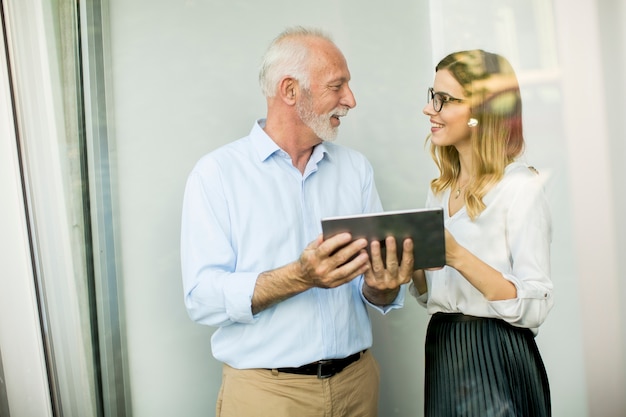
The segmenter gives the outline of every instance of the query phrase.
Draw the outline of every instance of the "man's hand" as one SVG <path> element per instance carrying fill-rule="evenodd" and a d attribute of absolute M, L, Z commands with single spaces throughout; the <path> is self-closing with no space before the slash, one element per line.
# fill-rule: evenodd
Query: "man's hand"
<path fill-rule="evenodd" d="M 409 282 L 412 278 L 414 262 L 413 249 L 413 243 L 411 239 L 405 239 L 403 243 L 403 250 L 401 264 L 397 260 L 396 239 L 391 236 L 386 238 L 385 242 L 386 250 L 386 258 L 383 263 L 380 244 L 378 241 L 373 241 L 370 245 L 371 259 L 371 267 L 365 273 L 365 284 L 363 287 L 363 294 L 371 303 L 381 306 L 389 304 L 395 299 L 399 291 L 401 285 Z"/>
<path fill-rule="evenodd" d="M 321 235 L 306 247 L 298 260 L 280 268 L 262 273 L 258 277 L 252 299 L 252 312 L 255 314 L 277 303 L 314 287 L 327 288 L 335 288 L 348 282 L 367 271 L 370 267 L 369 258 L 365 249 L 368 243 L 366 239 L 358 239 L 352 242 L 352 236 L 348 233 L 342 233 L 325 240 Z"/>
<path fill-rule="evenodd" d="M 321 235 L 306 247 L 299 260 L 300 270 L 301 268 L 300 279 L 311 287 L 330 288 L 335 288 L 348 282 L 369 269 L 368 255 L 365 250 L 367 243 L 367 239 L 359 239 L 352 241 L 350 233 L 341 233 L 324 241 Z"/>

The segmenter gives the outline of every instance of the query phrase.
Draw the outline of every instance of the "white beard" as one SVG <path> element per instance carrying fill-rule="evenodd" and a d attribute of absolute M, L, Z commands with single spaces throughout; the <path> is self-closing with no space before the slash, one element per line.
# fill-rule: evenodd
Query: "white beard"
<path fill-rule="evenodd" d="M 330 118 L 334 115 L 345 116 L 348 110 L 339 108 L 325 114 L 319 114 L 314 113 L 312 100 L 310 95 L 308 92 L 303 95 L 303 100 L 298 102 L 296 106 L 296 110 L 303 123 L 307 126 L 322 140 L 331 142 L 336 139 L 338 132 L 338 127 L 333 127 L 330 122 Z"/>

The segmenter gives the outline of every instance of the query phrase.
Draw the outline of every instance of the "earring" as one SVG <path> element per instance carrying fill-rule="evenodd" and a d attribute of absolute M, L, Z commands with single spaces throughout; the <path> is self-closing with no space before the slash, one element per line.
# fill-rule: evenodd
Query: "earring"
<path fill-rule="evenodd" d="M 470 127 L 476 127 L 478 124 L 478 120 L 474 118 L 470 118 L 467 124 Z"/>

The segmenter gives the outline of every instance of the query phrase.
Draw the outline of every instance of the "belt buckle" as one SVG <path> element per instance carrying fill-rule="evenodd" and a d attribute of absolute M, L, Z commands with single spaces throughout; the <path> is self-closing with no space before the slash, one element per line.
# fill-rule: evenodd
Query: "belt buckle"
<path fill-rule="evenodd" d="M 334 376 L 336 372 L 333 366 L 328 367 L 329 372 L 323 372 L 324 365 L 331 365 L 333 362 L 333 360 L 320 360 L 317 364 L 317 378 L 320 379 L 325 379 Z"/>

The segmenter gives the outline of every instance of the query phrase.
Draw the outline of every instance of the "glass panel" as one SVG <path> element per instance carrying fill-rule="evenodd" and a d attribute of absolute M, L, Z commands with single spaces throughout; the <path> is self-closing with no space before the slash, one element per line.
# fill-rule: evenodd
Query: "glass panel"
<path fill-rule="evenodd" d="M 91 220 L 94 250 L 93 255 L 95 286 L 97 297 L 95 305 L 98 319 L 97 327 L 99 338 L 100 366 L 104 415 L 108 417 L 122 417 L 131 414 L 130 387 L 128 383 L 128 357 L 125 346 L 125 318 L 122 301 L 122 290 L 119 280 L 121 269 L 119 246 L 119 223 L 116 197 L 117 193 L 116 153 L 109 114 L 113 108 L 110 96 L 111 77 L 110 68 L 108 2 L 93 0 L 80 3 L 83 81 L 85 128 L 85 138 L 88 150 L 89 177 L 82 179 L 89 184 Z"/>
<path fill-rule="evenodd" d="M 6 49 L 4 9 L 0 6 L 0 189 L 0 263 L 2 270 L 0 277 L 0 416 L 35 416 L 48 417 L 52 415 L 49 390 L 41 336 L 30 254 L 29 235 L 27 227 L 23 193 L 14 120 L 13 91 L 10 80 Z"/>
<path fill-rule="evenodd" d="M 80 61 L 76 2 L 68 0 L 54 1 L 4 1 L 7 20 L 9 55 L 16 94 L 15 99 L 20 148 L 32 243 L 34 272 L 54 415 L 59 415 L 102 416 L 102 391 L 100 381 L 99 353 L 96 329 L 94 281 L 88 195 Z"/>

